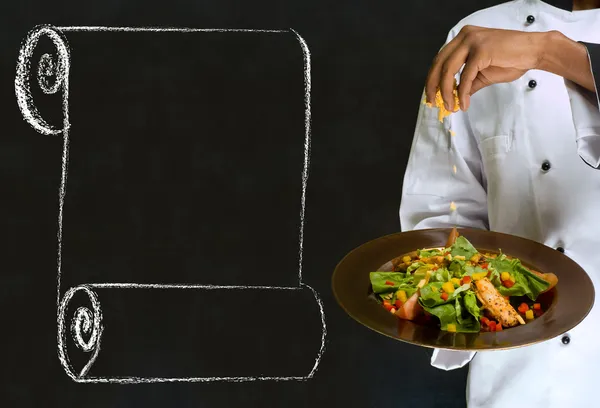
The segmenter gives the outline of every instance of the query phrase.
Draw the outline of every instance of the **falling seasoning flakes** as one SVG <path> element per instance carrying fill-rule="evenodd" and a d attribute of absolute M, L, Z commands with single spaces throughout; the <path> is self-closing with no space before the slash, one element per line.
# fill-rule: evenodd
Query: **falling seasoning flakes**
<path fill-rule="evenodd" d="M 456 165 L 453 165 L 453 173 L 456 174 L 457 173 L 457 169 Z"/>
<path fill-rule="evenodd" d="M 457 207 L 455 203 L 452 201 L 450 205 L 450 209 L 452 212 L 456 211 Z"/>
<path fill-rule="evenodd" d="M 454 136 L 452 137 L 456 136 L 456 133 L 452 130 L 450 130 L 449 132 L 451 136 Z"/>

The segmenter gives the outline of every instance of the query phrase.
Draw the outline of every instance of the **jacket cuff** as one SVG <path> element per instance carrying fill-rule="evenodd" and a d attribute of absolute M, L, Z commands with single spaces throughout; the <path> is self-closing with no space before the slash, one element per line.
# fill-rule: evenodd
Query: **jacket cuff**
<path fill-rule="evenodd" d="M 595 87 L 596 107 L 600 109 L 600 96 L 598 92 L 600 85 L 597 80 L 600 80 L 600 44 L 581 42 L 587 49 L 588 57 L 590 64 L 590 69 L 592 73 L 593 78 Z"/>
<path fill-rule="evenodd" d="M 474 358 L 476 352 L 458 351 L 450 350 L 434 349 L 431 359 L 431 365 L 436 368 L 448 371 L 464 367 L 467 364 Z"/>
<path fill-rule="evenodd" d="M 586 47 L 590 64 L 590 69 L 593 76 L 596 92 L 591 92 L 575 83 L 567 80 L 565 81 L 570 99 L 573 120 L 576 132 L 577 151 L 581 159 L 589 166 L 596 169 L 600 169 L 600 99 L 598 94 L 600 75 L 600 44 L 580 42 Z"/>

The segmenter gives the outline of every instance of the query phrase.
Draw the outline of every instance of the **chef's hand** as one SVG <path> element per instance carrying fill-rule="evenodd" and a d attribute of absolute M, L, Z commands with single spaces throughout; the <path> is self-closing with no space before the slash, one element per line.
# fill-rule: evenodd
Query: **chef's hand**
<path fill-rule="evenodd" d="M 470 96 L 479 90 L 489 85 L 514 81 L 532 69 L 540 69 L 560 75 L 594 91 L 594 83 L 585 46 L 566 37 L 557 31 L 545 32 L 527 32 L 470 26 L 465 26 L 456 37 L 447 44 L 437 55 L 429 72 L 426 84 L 426 100 L 432 103 L 439 86 L 447 110 L 454 110 L 454 99 L 452 95 L 455 76 L 464 65 L 459 81 L 458 94 L 462 110 L 467 110 L 470 103 Z"/>

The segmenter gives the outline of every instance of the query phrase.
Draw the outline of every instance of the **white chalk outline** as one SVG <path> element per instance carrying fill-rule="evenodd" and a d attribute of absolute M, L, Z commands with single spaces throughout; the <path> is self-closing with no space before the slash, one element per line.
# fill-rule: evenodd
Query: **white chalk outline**
<path fill-rule="evenodd" d="M 301 381 L 313 378 L 318 368 L 325 350 L 327 331 L 323 303 L 316 290 L 302 281 L 302 276 L 306 190 L 309 172 L 311 136 L 311 67 L 310 52 L 304 39 L 294 30 L 234 29 L 212 29 L 156 27 L 64 26 L 40 25 L 31 30 L 27 35 L 20 50 L 15 81 L 15 92 L 18 105 L 25 120 L 38 132 L 45 135 L 63 135 L 62 169 L 59 197 L 57 275 L 57 342 L 59 359 L 68 376 L 78 383 L 114 383 L 123 384 L 177 382 L 204 382 Z M 70 288 L 61 300 L 62 244 L 63 210 L 66 187 L 69 152 L 69 132 L 70 128 L 68 94 L 70 62 L 70 54 L 64 32 L 168 32 L 189 33 L 212 32 L 255 33 L 293 33 L 302 48 L 304 63 L 305 133 L 299 237 L 298 287 L 229 285 L 108 283 L 89 283 Z M 250 376 L 159 378 L 129 377 L 86 377 L 100 350 L 100 342 L 103 329 L 101 324 L 102 314 L 94 288 L 159 289 L 246 290 L 310 290 L 318 303 L 322 327 L 321 345 L 311 371 L 305 376 Z M 38 83 L 45 94 L 53 94 L 62 88 L 63 126 L 60 130 L 45 122 L 35 107 L 30 89 L 29 76 L 31 69 L 31 57 L 41 35 L 47 35 L 55 45 L 58 56 L 56 64 L 47 53 L 40 58 L 43 65 L 38 67 Z M 72 332 L 76 345 L 86 351 L 93 351 L 91 358 L 79 374 L 74 373 L 66 353 L 65 336 L 66 332 L 65 319 L 66 308 L 73 295 L 79 291 L 85 292 L 90 300 L 95 313 L 86 308 L 79 308 L 72 323 Z M 50 75 L 54 73 L 56 77 L 54 84 L 50 85 L 39 75 Z M 83 340 L 82 331 L 91 336 L 88 341 Z"/>

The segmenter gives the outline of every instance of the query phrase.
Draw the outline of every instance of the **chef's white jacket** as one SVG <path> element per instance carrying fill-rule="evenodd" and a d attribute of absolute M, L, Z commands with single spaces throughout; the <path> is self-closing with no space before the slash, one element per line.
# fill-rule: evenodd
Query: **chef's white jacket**
<path fill-rule="evenodd" d="M 597 93 L 590 92 L 554 74 L 532 69 L 515 82 L 490 86 L 473 95 L 468 112 L 458 111 L 439 123 L 436 110 L 421 105 L 403 184 L 400 218 L 402 230 L 458 226 L 493 230 L 532 239 L 563 252 L 583 267 L 591 277 L 598 293 L 600 274 L 600 168 L 600 113 Z M 470 362 L 467 390 L 468 407 L 591 408 L 600 406 L 600 399 L 596 394 L 600 387 L 600 308 L 597 302 L 587 318 L 570 332 L 540 344 L 512 350 L 474 353 L 434 350 L 431 364 L 439 368 L 449 370 L 461 367 Z M 596 83 L 600 84 L 600 9 L 571 12 L 571 1 L 544 2 L 536 0 L 516 0 L 476 12 L 459 22 L 448 35 L 448 42 L 466 25 L 527 31 L 558 31 L 587 46 Z M 450 204 L 456 202 L 458 219 L 451 219 Z"/>

